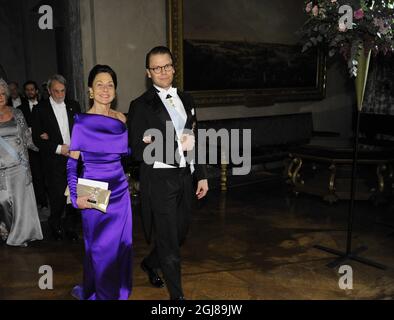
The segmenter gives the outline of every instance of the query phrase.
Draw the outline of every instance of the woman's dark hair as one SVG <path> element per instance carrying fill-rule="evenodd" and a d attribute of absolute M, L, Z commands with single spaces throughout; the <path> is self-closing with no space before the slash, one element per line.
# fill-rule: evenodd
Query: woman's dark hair
<path fill-rule="evenodd" d="M 114 83 L 115 87 L 116 90 L 117 86 L 117 76 L 115 72 L 112 68 L 107 65 L 95 65 L 97 66 L 93 67 L 89 74 L 88 81 L 88 87 L 92 88 L 94 80 L 98 74 L 102 73 L 106 73 L 110 74 Z"/>
<path fill-rule="evenodd" d="M 173 62 L 174 62 L 173 56 L 169 48 L 164 46 L 159 46 L 155 47 L 148 52 L 146 56 L 146 69 L 149 69 L 150 62 L 150 58 L 152 55 L 161 54 L 168 54 Z"/>

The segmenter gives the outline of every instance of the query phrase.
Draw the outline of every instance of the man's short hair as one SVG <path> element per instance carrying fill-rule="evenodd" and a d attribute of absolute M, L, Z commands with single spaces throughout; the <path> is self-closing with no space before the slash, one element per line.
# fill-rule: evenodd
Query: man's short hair
<path fill-rule="evenodd" d="M 165 46 L 156 46 L 149 51 L 146 56 L 146 69 L 149 69 L 150 67 L 150 58 L 152 55 L 161 54 L 167 54 L 172 58 L 170 59 L 174 62 L 173 56 L 169 48 Z"/>
<path fill-rule="evenodd" d="M 47 84 L 47 88 L 50 89 L 53 82 L 55 81 L 59 82 L 65 86 L 66 88 L 67 86 L 67 82 L 65 78 L 61 75 L 59 74 L 55 74 L 48 79 Z"/>
<path fill-rule="evenodd" d="M 36 82 L 31 80 L 29 80 L 25 82 L 23 86 L 24 91 L 28 85 L 33 85 L 36 91 L 37 89 L 38 91 L 38 86 Z"/>

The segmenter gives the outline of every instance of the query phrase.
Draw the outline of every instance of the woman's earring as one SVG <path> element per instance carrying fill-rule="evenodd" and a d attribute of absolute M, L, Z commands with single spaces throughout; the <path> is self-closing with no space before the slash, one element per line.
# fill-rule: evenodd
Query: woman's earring
<path fill-rule="evenodd" d="M 89 97 L 91 99 L 95 98 L 94 97 L 92 92 L 90 92 Z"/>

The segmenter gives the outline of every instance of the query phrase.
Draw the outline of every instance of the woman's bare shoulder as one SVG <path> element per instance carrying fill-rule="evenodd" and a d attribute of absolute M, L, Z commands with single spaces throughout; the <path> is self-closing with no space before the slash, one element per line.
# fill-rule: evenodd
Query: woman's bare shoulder
<path fill-rule="evenodd" d="M 114 114 L 116 118 L 124 123 L 126 123 L 127 119 L 125 115 L 121 112 L 117 111 L 114 111 Z"/>

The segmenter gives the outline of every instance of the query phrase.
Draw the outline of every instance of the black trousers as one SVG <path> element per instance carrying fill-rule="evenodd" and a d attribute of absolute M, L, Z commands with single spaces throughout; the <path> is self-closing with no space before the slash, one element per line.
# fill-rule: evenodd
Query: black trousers
<path fill-rule="evenodd" d="M 190 225 L 191 217 L 191 207 L 193 191 L 192 188 L 192 176 L 188 167 L 184 169 L 154 169 L 152 174 L 151 187 L 151 200 L 153 215 L 153 227 L 154 247 L 149 256 L 145 258 L 145 263 L 153 269 L 161 269 L 171 298 L 175 298 L 183 295 L 181 279 L 181 267 L 180 248 L 184 241 Z"/>
<path fill-rule="evenodd" d="M 33 181 L 33 186 L 37 204 L 46 207 L 48 206 L 45 184 L 44 172 L 43 170 L 44 168 L 40 153 L 35 151 L 29 150 L 29 160 Z"/>
<path fill-rule="evenodd" d="M 65 164 L 61 163 L 58 163 L 58 166 L 53 166 L 53 162 L 50 166 L 46 176 L 48 188 L 48 193 L 50 208 L 50 215 L 48 222 L 51 227 L 55 229 L 64 229 L 67 231 L 75 231 L 76 225 L 78 221 L 78 214 L 77 210 L 72 207 L 72 205 L 67 205 L 66 196 L 64 196 L 65 191 L 67 186 L 67 173 Z M 66 216 L 63 224 L 62 217 L 65 210 Z"/>

